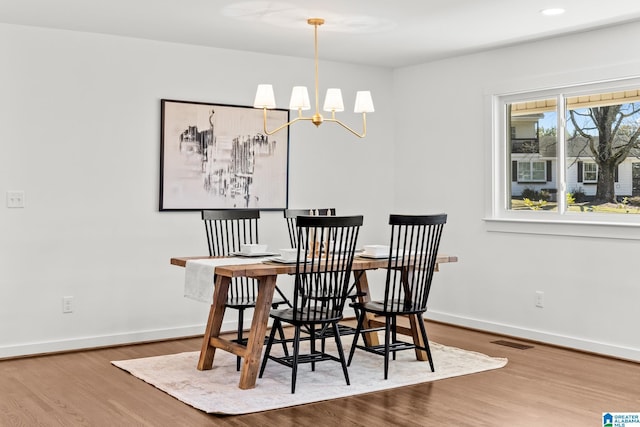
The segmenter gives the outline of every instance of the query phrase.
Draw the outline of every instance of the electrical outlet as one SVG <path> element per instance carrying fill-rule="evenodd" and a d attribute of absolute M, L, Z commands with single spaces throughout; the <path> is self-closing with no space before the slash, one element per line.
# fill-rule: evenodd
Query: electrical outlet
<path fill-rule="evenodd" d="M 73 297 L 71 296 L 64 296 L 62 300 L 63 303 L 62 310 L 63 313 L 72 313 L 73 311 Z"/>
<path fill-rule="evenodd" d="M 542 291 L 536 291 L 535 294 L 535 306 L 539 308 L 543 308 L 544 306 L 544 292 Z"/>
<path fill-rule="evenodd" d="M 24 191 L 18 190 L 12 190 L 6 192 L 6 200 L 8 208 L 24 208 Z"/>

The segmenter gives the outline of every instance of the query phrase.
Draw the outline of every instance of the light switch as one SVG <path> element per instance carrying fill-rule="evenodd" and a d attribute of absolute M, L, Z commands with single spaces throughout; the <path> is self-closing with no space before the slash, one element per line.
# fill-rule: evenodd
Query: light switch
<path fill-rule="evenodd" d="M 24 208 L 24 191 L 12 190 L 6 192 L 7 198 L 7 208 Z"/>

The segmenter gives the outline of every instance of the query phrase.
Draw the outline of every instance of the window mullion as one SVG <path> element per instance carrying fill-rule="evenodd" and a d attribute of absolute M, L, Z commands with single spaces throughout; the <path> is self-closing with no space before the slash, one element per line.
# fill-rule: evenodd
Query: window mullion
<path fill-rule="evenodd" d="M 566 175 L 567 167 L 566 144 L 566 106 L 564 94 L 559 94 L 557 97 L 557 116 L 558 120 L 556 136 L 557 140 L 557 170 L 558 190 L 557 195 L 558 213 L 561 215 L 565 213 L 567 209 L 567 199 L 566 195 L 567 191 L 567 179 Z"/>

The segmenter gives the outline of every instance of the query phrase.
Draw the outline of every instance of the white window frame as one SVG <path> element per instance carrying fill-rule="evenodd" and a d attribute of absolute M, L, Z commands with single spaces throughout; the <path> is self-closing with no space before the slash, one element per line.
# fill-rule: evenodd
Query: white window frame
<path fill-rule="evenodd" d="M 488 105 L 487 118 L 491 123 L 486 137 L 490 146 L 488 174 L 487 206 L 484 219 L 488 231 L 598 237 L 628 239 L 640 239 L 640 215 L 611 214 L 570 212 L 566 210 L 567 176 L 567 164 L 564 132 L 559 131 L 565 127 L 565 98 L 602 92 L 632 90 L 640 88 L 640 75 L 634 77 L 608 80 L 582 84 L 571 84 L 542 89 L 516 90 L 512 87 L 505 89 L 493 89 L 485 92 Z M 511 155 L 506 143 L 508 139 L 506 133 L 512 131 L 506 122 L 506 113 L 508 104 L 552 98 L 556 98 L 558 117 L 558 145 L 555 172 L 558 190 L 557 196 L 558 204 L 558 211 L 536 210 L 509 210 L 511 193 Z"/>

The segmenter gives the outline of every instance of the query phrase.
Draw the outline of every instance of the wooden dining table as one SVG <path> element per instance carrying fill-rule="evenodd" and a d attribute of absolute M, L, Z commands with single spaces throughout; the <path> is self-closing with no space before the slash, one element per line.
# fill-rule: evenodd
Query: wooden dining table
<path fill-rule="evenodd" d="M 261 361 L 261 356 L 268 325 L 269 316 L 278 275 L 295 275 L 296 264 L 286 264 L 266 261 L 257 263 L 237 265 L 219 265 L 215 267 L 215 281 L 212 302 L 204 335 L 197 370 L 212 370 L 216 349 L 227 351 L 243 358 L 239 384 L 239 389 L 250 389 L 255 387 Z M 228 291 L 231 279 L 238 277 L 255 278 L 258 282 L 258 295 L 246 346 L 221 337 L 220 332 L 224 316 Z M 353 260 L 352 271 L 360 302 L 366 302 L 370 300 L 369 286 L 366 271 L 388 267 L 388 258 L 376 259 L 357 256 Z M 411 336 L 416 344 L 423 343 L 415 316 L 411 316 L 408 328 L 399 328 L 399 332 Z M 215 258 L 206 256 L 171 258 L 171 264 L 185 268 L 188 261 Z M 457 256 L 438 255 L 437 264 L 457 262 Z M 377 334 L 371 333 L 364 337 L 366 345 L 378 345 Z M 365 328 L 385 324 L 370 316 L 365 319 Z M 427 360 L 426 351 L 416 350 L 417 360 Z"/>

